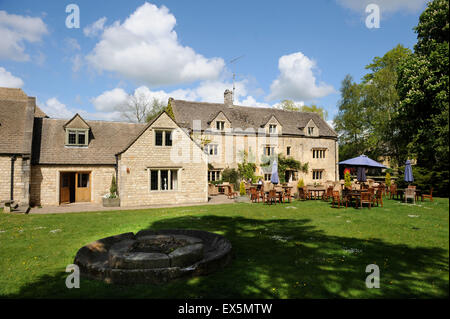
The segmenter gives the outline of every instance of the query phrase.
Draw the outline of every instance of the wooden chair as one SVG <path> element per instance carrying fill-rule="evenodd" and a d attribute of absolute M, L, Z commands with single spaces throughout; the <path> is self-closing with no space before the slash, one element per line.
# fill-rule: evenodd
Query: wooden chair
<path fill-rule="evenodd" d="M 252 202 L 259 202 L 259 197 L 256 187 L 251 187 L 250 190 L 250 198 Z"/>
<path fill-rule="evenodd" d="M 382 196 L 385 195 L 385 184 L 381 183 L 378 187 L 378 190 L 381 190 Z"/>
<path fill-rule="evenodd" d="M 259 198 L 261 198 L 263 203 L 265 202 L 265 193 L 263 187 L 262 187 L 257 191 L 258 197 Z"/>
<path fill-rule="evenodd" d="M 430 192 L 430 194 L 421 194 L 421 201 L 424 201 L 425 198 L 429 198 L 431 202 L 432 200 L 433 202 L 432 192 L 433 194 L 433 187 L 431 187 Z"/>
<path fill-rule="evenodd" d="M 305 200 L 309 198 L 309 195 L 307 191 L 305 191 L 305 187 L 302 187 L 298 188 L 298 198 L 302 200 Z"/>
<path fill-rule="evenodd" d="M 324 200 L 328 200 L 333 197 L 333 192 L 334 188 L 333 186 L 329 186 L 324 194 L 323 193 L 322 199 Z"/>
<path fill-rule="evenodd" d="M 227 185 L 228 190 L 228 194 L 227 195 L 229 199 L 232 199 L 236 197 L 238 192 L 234 191 L 234 185 L 232 184 L 229 185 Z"/>
<path fill-rule="evenodd" d="M 373 206 L 376 202 L 377 208 L 381 202 L 381 207 L 383 207 L 383 191 L 382 189 L 378 189 L 373 197 Z"/>
<path fill-rule="evenodd" d="M 277 194 L 275 189 L 271 189 L 268 194 L 265 200 L 265 201 L 266 204 L 270 204 L 275 203 L 276 205 L 277 198 Z"/>
<path fill-rule="evenodd" d="M 405 203 L 407 202 L 408 198 L 411 199 L 412 199 L 414 205 L 415 203 L 415 188 L 411 188 L 407 187 L 409 188 L 405 189 L 404 198 Z"/>
<path fill-rule="evenodd" d="M 369 210 L 371 207 L 372 200 L 371 195 L 371 193 L 367 192 L 361 192 L 361 195 L 359 199 L 359 204 L 362 209 L 363 205 L 364 204 L 368 204 Z"/>
<path fill-rule="evenodd" d="M 284 193 L 283 196 L 284 194 L 283 202 L 286 198 L 290 204 L 292 196 L 291 193 L 291 188 L 286 188 Z"/>
<path fill-rule="evenodd" d="M 390 186 L 390 199 L 393 199 L 395 195 L 398 199 L 397 186 L 394 184 Z"/>
<path fill-rule="evenodd" d="M 332 206 L 334 209 L 336 202 L 338 206 L 338 210 L 340 208 L 341 204 L 341 198 L 339 192 L 340 191 L 332 191 Z"/>
<path fill-rule="evenodd" d="M 214 196 L 219 194 L 218 189 L 216 186 L 216 185 L 210 183 L 209 185 L 208 183 L 208 192 L 209 196 Z"/>

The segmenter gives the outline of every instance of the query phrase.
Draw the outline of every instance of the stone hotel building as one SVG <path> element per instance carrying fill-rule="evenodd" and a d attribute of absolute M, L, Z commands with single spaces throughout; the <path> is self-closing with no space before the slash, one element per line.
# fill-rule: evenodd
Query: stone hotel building
<path fill-rule="evenodd" d="M 116 177 L 121 206 L 199 203 L 208 202 L 208 181 L 218 180 L 224 168 L 236 168 L 242 151 L 253 154 L 257 165 L 257 174 L 270 180 L 270 171 L 261 164 L 261 156 L 279 153 L 310 164 L 306 174 L 288 170 L 287 180 L 294 181 L 302 177 L 308 183 L 337 179 L 337 135 L 317 114 L 285 111 L 276 109 L 237 106 L 233 105 L 231 92 L 227 90 L 224 95 L 224 104 L 205 103 L 168 99 L 173 111 L 174 119 L 164 112 L 148 123 L 143 124 L 86 120 L 77 114 L 72 119 L 61 119 L 49 118 L 36 104 L 35 98 L 27 96 L 21 89 L 0 88 L 0 201 L 12 200 L 22 205 L 59 205 L 64 203 L 81 202 L 101 203 L 103 196 L 109 192 L 112 176 Z"/>

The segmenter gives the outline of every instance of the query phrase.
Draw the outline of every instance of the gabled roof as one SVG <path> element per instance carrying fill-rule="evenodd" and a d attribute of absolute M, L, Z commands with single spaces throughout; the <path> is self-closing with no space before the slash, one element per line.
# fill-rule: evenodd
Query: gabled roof
<path fill-rule="evenodd" d="M 32 164 L 59 164 L 90 165 L 103 164 L 114 165 L 116 161 L 115 154 L 125 147 L 142 129 L 146 125 L 141 123 L 114 122 L 100 121 L 85 121 L 90 128 L 89 141 L 88 147 L 75 147 L 65 146 L 65 131 L 64 126 L 68 121 L 63 119 L 39 118 L 35 118 L 32 159 Z"/>
<path fill-rule="evenodd" d="M 119 155 L 123 153 L 136 142 L 139 138 L 148 128 L 152 126 L 155 121 L 164 114 L 179 127 L 181 128 L 167 113 L 166 111 L 162 111 L 154 118 L 146 124 L 136 136 L 131 139 L 123 149 L 116 153 L 116 155 Z M 196 145 L 201 149 L 201 146 L 192 139 L 192 137 L 187 134 L 186 134 L 194 143 Z"/>
<path fill-rule="evenodd" d="M 227 121 L 231 123 L 231 121 L 230 120 L 222 110 L 221 110 L 215 114 L 208 122 L 209 125 L 211 123 L 221 114 L 225 115 L 224 116 L 227 120 Z"/>
<path fill-rule="evenodd" d="M 192 130 L 194 120 L 201 120 L 201 129 L 205 130 L 209 129 L 209 123 L 213 117 L 222 112 L 229 119 L 232 128 L 240 128 L 244 130 L 252 128 L 256 131 L 270 120 L 274 115 L 283 128 L 283 135 L 293 135 L 304 136 L 303 128 L 312 118 L 319 129 L 319 136 L 336 138 L 338 134 L 316 113 L 308 112 L 288 111 L 272 108 L 267 108 L 240 106 L 227 107 L 222 103 L 215 103 L 195 102 L 180 100 L 172 100 L 171 103 L 176 122 L 182 127 Z"/>
<path fill-rule="evenodd" d="M 77 112 L 70 120 L 65 123 L 63 127 L 66 128 L 73 128 L 86 129 L 90 129 L 90 126 Z"/>
<path fill-rule="evenodd" d="M 36 105 L 35 110 L 35 115 L 33 116 L 40 118 L 48 118 L 47 114 L 44 112 Z"/>
<path fill-rule="evenodd" d="M 281 125 L 280 121 L 277 119 L 275 115 L 271 116 L 262 126 L 263 127 L 265 127 L 272 119 L 273 118 Z"/>
<path fill-rule="evenodd" d="M 30 98 L 20 89 L 4 88 L 0 88 L 0 154 L 25 154 L 29 155 L 31 152 L 31 143 L 33 128 L 33 121 L 35 105 L 34 100 Z"/>

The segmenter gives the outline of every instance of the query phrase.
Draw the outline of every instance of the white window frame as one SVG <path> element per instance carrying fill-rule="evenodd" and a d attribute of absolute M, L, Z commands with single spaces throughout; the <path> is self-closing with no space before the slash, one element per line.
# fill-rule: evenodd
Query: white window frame
<path fill-rule="evenodd" d="M 312 171 L 312 179 L 315 180 L 321 180 L 323 179 L 323 175 L 324 171 L 323 169 L 315 169 L 313 170 Z"/>
<path fill-rule="evenodd" d="M 149 180 L 148 188 L 149 192 L 160 192 L 179 191 L 180 189 L 180 173 L 181 169 L 179 168 L 148 168 L 148 182 Z M 161 171 L 168 171 L 168 178 L 167 189 L 163 189 L 163 187 L 161 177 Z M 157 185 L 157 189 L 152 189 L 152 182 L 151 178 L 152 175 L 152 171 L 157 171 L 157 178 L 158 180 Z M 171 185 L 172 176 L 173 172 L 176 172 L 176 177 L 174 185 L 172 185 L 172 189 L 170 183 Z"/>
<path fill-rule="evenodd" d="M 221 177 L 221 170 L 209 170 L 208 173 L 208 182 L 210 182 L 219 181 Z M 213 177 L 215 178 L 212 178 Z"/>
<path fill-rule="evenodd" d="M 174 130 L 168 129 L 154 129 L 154 146 L 159 147 L 172 147 L 173 145 L 173 134 Z M 157 132 L 162 132 L 162 145 L 157 145 L 156 142 L 156 138 Z M 167 133 L 169 133 L 172 137 L 172 145 L 167 145 L 167 139 L 166 141 Z"/>
<path fill-rule="evenodd" d="M 68 146 L 87 146 L 89 141 L 89 130 L 87 129 L 80 129 L 66 128 L 66 138 L 65 145 Z M 75 133 L 75 143 L 73 144 L 69 143 L 69 134 L 72 134 L 70 133 Z M 79 137 L 80 133 L 84 134 L 85 138 L 85 140 L 83 144 L 80 144 L 79 141 Z"/>
<path fill-rule="evenodd" d="M 225 121 L 218 121 L 220 120 L 216 121 L 216 129 L 220 131 L 224 131 L 225 127 Z"/>
<path fill-rule="evenodd" d="M 208 144 L 205 146 L 205 150 L 207 154 L 207 155 L 212 156 L 218 156 L 219 152 L 218 151 L 219 145 L 217 144 Z M 211 153 L 212 150 L 212 155 Z"/>
<path fill-rule="evenodd" d="M 269 124 L 269 134 L 276 134 L 277 132 L 277 125 L 275 124 Z"/>

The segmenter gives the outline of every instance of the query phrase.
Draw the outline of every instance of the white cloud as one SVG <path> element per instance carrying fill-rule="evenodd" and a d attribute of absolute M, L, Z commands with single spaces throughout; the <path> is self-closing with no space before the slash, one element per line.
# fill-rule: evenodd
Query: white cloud
<path fill-rule="evenodd" d="M 330 85 L 323 83 L 316 84 L 316 78 L 314 74 L 314 70 L 316 67 L 316 62 L 310 59 L 301 52 L 297 52 L 289 55 L 282 56 L 279 60 L 278 67 L 280 71 L 280 74 L 277 79 L 272 82 L 271 87 L 271 92 L 267 98 L 267 100 L 284 99 L 289 99 L 307 101 L 313 99 L 320 98 L 332 93 L 335 92 L 334 88 Z"/>
<path fill-rule="evenodd" d="M 83 30 L 84 35 L 88 37 L 95 37 L 99 35 L 103 30 L 104 29 L 104 25 L 107 19 L 106 17 L 103 17 L 97 20 L 93 23 L 85 27 Z"/>
<path fill-rule="evenodd" d="M 77 40 L 74 38 L 66 38 L 65 41 L 66 46 L 69 51 L 77 51 L 81 50 L 81 47 Z"/>
<path fill-rule="evenodd" d="M 43 111 L 50 117 L 57 118 L 68 118 L 72 117 L 75 113 L 67 108 L 67 106 L 59 101 L 56 97 L 51 97 L 53 98 L 48 99 L 45 103 L 40 106 Z"/>
<path fill-rule="evenodd" d="M 77 113 L 81 115 L 84 118 L 90 120 L 107 120 L 111 121 L 116 120 L 122 120 L 122 116 L 120 112 L 89 112 L 85 110 L 76 108 L 71 108 L 67 107 L 64 103 L 60 102 L 56 97 L 52 97 L 44 103 L 37 103 L 46 114 L 50 117 L 55 118 L 68 119 L 72 117 Z"/>
<path fill-rule="evenodd" d="M 77 73 L 83 64 L 83 60 L 82 55 L 78 54 L 77 54 L 70 59 L 72 63 L 72 71 Z"/>
<path fill-rule="evenodd" d="M 380 8 L 381 14 L 386 13 L 391 13 L 399 11 L 416 12 L 421 11 L 424 7 L 428 0 L 337 0 L 337 3 L 343 6 L 352 10 L 366 15 L 365 10 L 368 4 L 377 4 Z"/>
<path fill-rule="evenodd" d="M 128 99 L 128 94 L 121 88 L 115 88 L 115 89 L 108 91 L 103 92 L 102 94 L 92 99 L 91 100 L 96 110 L 103 112 L 107 112 L 115 110 L 126 103 Z"/>
<path fill-rule="evenodd" d="M 21 88 L 24 84 L 23 80 L 21 78 L 14 76 L 4 68 L 0 66 L 0 87 L 19 88 Z"/>
<path fill-rule="evenodd" d="M 158 7 L 150 3 L 146 3 L 141 6 L 122 23 L 118 21 L 104 28 L 101 38 L 87 58 L 91 65 L 100 71 L 107 71 L 116 72 L 122 76 L 152 86 L 187 83 L 199 80 L 207 80 L 216 79 L 224 68 L 224 61 L 220 58 L 213 58 L 209 59 L 195 52 L 192 48 L 181 45 L 178 41 L 176 32 L 173 30 L 176 24 L 176 19 L 165 6 Z"/>
<path fill-rule="evenodd" d="M 9 14 L 5 11 L 0 11 L 0 37 L 1 41 L 0 50 L 0 59 L 9 59 L 17 61 L 27 61 L 30 59 L 29 55 L 25 53 L 25 42 L 29 42 L 32 43 L 41 41 L 42 36 L 48 33 L 47 27 L 41 18 Z"/>

